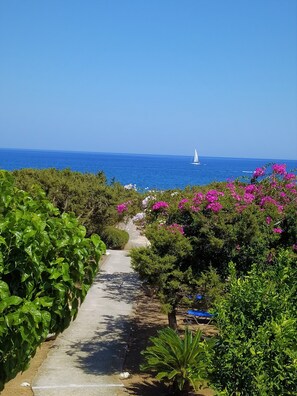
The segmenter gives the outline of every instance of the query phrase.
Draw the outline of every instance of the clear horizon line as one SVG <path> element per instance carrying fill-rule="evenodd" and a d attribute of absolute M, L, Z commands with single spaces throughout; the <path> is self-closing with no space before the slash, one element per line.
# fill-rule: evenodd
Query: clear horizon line
<path fill-rule="evenodd" d="M 23 151 L 58 152 L 71 153 L 100 154 L 123 155 L 136 155 L 141 156 L 145 155 L 150 156 L 157 156 L 188 157 L 192 158 L 194 156 L 190 154 L 167 154 L 145 153 L 119 152 L 100 151 L 78 150 L 56 149 L 32 148 L 28 148 L 6 147 L 0 147 L 0 150 L 16 150 Z M 277 161 L 275 160 L 288 161 L 297 161 L 297 158 L 294 159 L 290 158 L 276 158 L 254 157 L 235 157 L 231 156 L 211 155 L 200 155 L 199 153 L 199 158 L 220 158 L 239 159 L 243 159 L 250 160 L 248 159 L 258 160 Z"/>

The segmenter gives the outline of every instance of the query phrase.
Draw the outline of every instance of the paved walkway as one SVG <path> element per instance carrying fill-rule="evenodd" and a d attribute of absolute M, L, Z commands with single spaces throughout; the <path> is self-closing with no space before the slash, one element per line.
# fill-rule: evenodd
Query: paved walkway
<path fill-rule="evenodd" d="M 84 302 L 80 308 L 77 318 L 63 333 L 59 335 L 33 382 L 32 387 L 35 396 L 94 396 L 117 396 L 126 395 L 124 385 L 119 376 L 124 363 L 127 343 L 129 336 L 133 303 L 137 297 L 139 281 L 137 275 L 132 271 L 127 251 L 108 251 L 108 254 L 100 271 Z M 129 247 L 138 246 L 148 243 L 144 237 L 140 237 L 134 226 L 130 223 L 126 226 L 130 235 Z"/>

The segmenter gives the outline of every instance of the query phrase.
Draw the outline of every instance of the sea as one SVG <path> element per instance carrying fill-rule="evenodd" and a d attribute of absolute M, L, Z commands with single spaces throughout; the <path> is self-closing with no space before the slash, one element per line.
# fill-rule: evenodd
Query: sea
<path fill-rule="evenodd" d="M 297 170 L 297 160 L 240 158 L 208 157 L 199 157 L 200 165 L 194 165 L 192 156 L 163 155 L 87 152 L 33 150 L 25 149 L 12 149 L 0 148 L 0 169 L 13 170 L 24 168 L 32 168 L 39 169 L 50 168 L 63 169 L 67 168 L 85 173 L 97 173 L 103 171 L 109 183 L 116 181 L 126 186 L 133 187 L 140 191 L 152 190 L 182 189 L 188 186 L 206 185 L 215 181 L 224 181 L 238 179 L 248 182 L 252 176 L 253 172 L 257 167 L 261 167 L 271 163 L 287 164 L 287 170 Z"/>

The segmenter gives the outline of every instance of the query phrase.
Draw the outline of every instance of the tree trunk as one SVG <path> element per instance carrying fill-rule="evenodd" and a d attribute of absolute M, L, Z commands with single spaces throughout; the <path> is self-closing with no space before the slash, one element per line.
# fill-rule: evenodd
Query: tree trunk
<path fill-rule="evenodd" d="M 168 313 L 168 323 L 169 327 L 173 329 L 174 330 L 178 329 L 177 328 L 176 311 L 175 307 L 174 309 L 173 307 L 172 312 Z"/>

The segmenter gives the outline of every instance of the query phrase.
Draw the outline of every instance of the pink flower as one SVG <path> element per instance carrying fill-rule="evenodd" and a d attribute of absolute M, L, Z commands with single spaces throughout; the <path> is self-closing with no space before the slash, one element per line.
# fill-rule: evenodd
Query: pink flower
<path fill-rule="evenodd" d="M 241 196 L 235 192 L 232 192 L 231 195 L 236 201 L 241 201 Z"/>
<path fill-rule="evenodd" d="M 277 207 L 277 203 L 276 200 L 269 196 L 265 196 L 261 199 L 260 204 L 261 207 L 265 206 L 266 203 L 270 203 L 276 205 Z"/>
<path fill-rule="evenodd" d="M 214 212 L 218 212 L 224 207 L 218 202 L 212 202 L 208 204 L 206 208 L 212 210 Z"/>
<path fill-rule="evenodd" d="M 263 176 L 265 173 L 265 168 L 256 168 L 254 172 L 253 171 L 253 176 L 254 178 L 258 178 L 259 176 Z"/>
<path fill-rule="evenodd" d="M 257 190 L 257 188 L 255 184 L 251 184 L 245 187 L 245 191 L 246 193 L 250 193 L 251 194 L 256 192 Z"/>
<path fill-rule="evenodd" d="M 200 193 L 197 193 L 195 194 L 193 199 L 193 203 L 197 205 L 201 204 L 201 202 L 202 202 L 204 198 L 204 194 L 199 192 Z"/>
<path fill-rule="evenodd" d="M 281 233 L 284 231 L 280 228 L 273 228 L 273 232 L 276 233 L 280 234 Z"/>
<path fill-rule="evenodd" d="M 183 210 L 185 205 L 189 200 L 185 198 L 181 200 L 178 205 L 178 209 Z"/>
<path fill-rule="evenodd" d="M 274 164 L 272 167 L 273 172 L 277 174 L 284 175 L 286 174 L 286 164 Z"/>
<path fill-rule="evenodd" d="M 296 175 L 292 173 L 286 173 L 284 177 L 285 180 L 294 180 L 296 179 Z"/>
<path fill-rule="evenodd" d="M 291 182 L 293 183 L 289 183 L 285 185 L 285 188 L 292 191 L 293 193 L 294 191 L 296 186 L 295 183 Z"/>
<path fill-rule="evenodd" d="M 198 212 L 200 209 L 200 207 L 192 205 L 191 208 L 192 211 L 194 212 Z"/>
<path fill-rule="evenodd" d="M 243 199 L 245 203 L 249 203 L 254 202 L 252 201 L 256 198 L 255 197 L 253 194 L 249 193 L 245 193 Z"/>
<path fill-rule="evenodd" d="M 122 204 L 117 205 L 117 212 L 120 214 L 128 210 L 127 204 L 126 203 L 122 203 Z"/>
<path fill-rule="evenodd" d="M 153 212 L 154 211 L 163 210 L 169 207 L 169 204 L 167 202 L 163 201 L 158 201 L 160 202 L 156 202 L 152 207 Z"/>
<path fill-rule="evenodd" d="M 206 200 L 210 203 L 212 203 L 218 200 L 219 198 L 219 196 L 224 196 L 224 193 L 222 192 L 220 192 L 216 190 L 209 190 L 206 194 L 205 196 Z"/>
<path fill-rule="evenodd" d="M 284 177 L 285 180 L 294 180 L 296 179 L 296 175 L 292 173 L 286 173 Z"/>
<path fill-rule="evenodd" d="M 266 223 L 269 225 L 270 224 L 272 220 L 270 216 L 267 216 L 266 219 Z"/>

